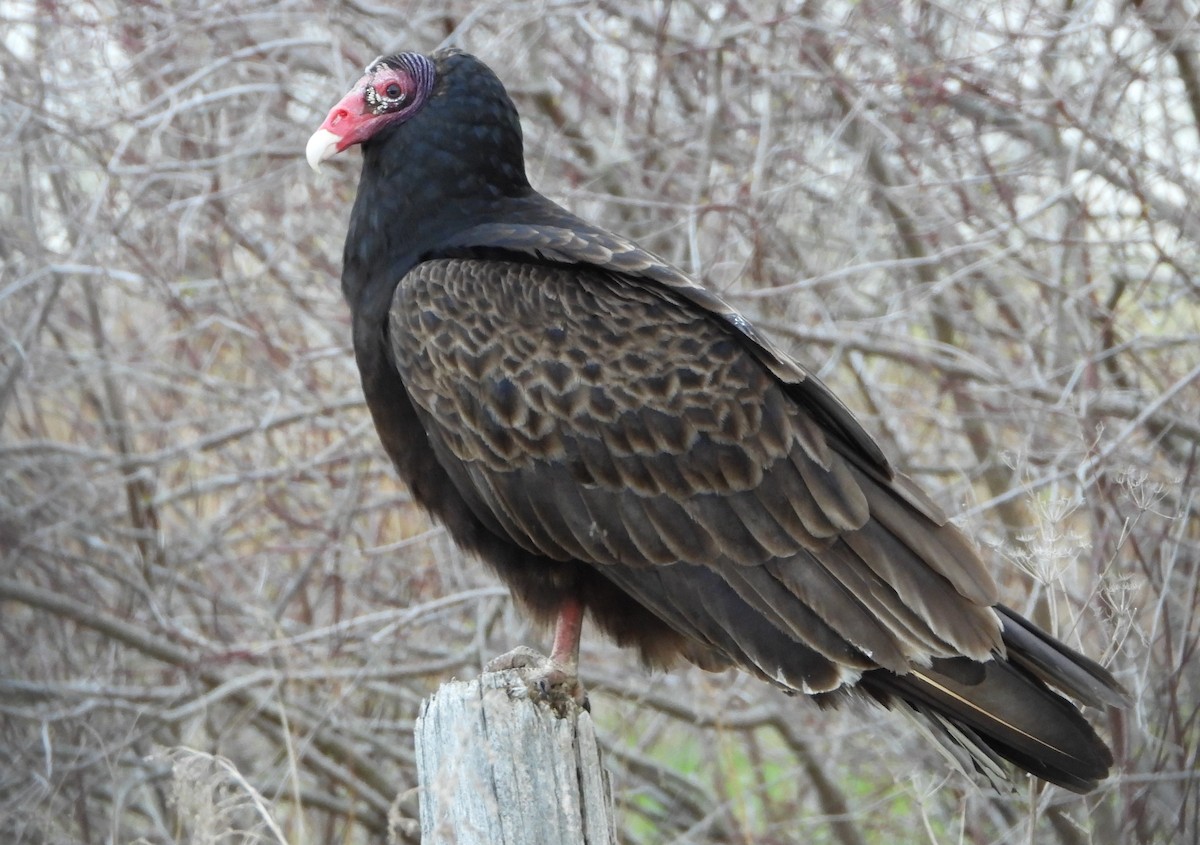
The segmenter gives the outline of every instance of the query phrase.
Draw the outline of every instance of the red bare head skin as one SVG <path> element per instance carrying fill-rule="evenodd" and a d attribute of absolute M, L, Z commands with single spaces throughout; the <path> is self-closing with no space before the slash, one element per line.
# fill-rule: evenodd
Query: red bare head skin
<path fill-rule="evenodd" d="M 306 147 L 306 159 L 316 171 L 321 162 L 354 145 L 367 141 L 387 125 L 407 119 L 421 107 L 433 86 L 433 65 L 426 57 L 415 54 L 401 54 L 374 61 L 351 89 L 330 111 L 318 130 L 311 137 Z"/>

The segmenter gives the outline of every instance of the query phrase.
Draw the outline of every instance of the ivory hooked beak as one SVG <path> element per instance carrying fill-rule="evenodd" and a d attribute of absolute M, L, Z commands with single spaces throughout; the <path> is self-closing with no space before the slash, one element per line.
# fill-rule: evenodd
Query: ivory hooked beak
<path fill-rule="evenodd" d="M 321 127 L 310 138 L 306 145 L 305 151 L 307 162 L 314 171 L 319 172 L 321 163 L 334 155 L 338 152 L 338 144 L 341 140 L 341 136 Z"/>

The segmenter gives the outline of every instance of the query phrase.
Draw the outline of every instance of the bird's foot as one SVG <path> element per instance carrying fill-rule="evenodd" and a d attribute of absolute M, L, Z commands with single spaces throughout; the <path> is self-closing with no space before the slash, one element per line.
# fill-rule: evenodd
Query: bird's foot
<path fill-rule="evenodd" d="M 518 694 L 525 694 L 532 700 L 546 702 L 560 719 L 566 716 L 572 704 L 591 712 L 586 692 L 574 668 L 550 659 L 528 647 L 518 646 L 510 651 L 492 659 L 485 665 L 485 672 L 499 672 L 517 669 L 525 686 L 513 690 Z"/>

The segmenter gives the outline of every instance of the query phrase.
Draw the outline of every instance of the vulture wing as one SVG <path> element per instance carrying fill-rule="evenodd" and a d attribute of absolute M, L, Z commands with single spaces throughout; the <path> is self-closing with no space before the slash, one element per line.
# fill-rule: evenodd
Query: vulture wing
<path fill-rule="evenodd" d="M 589 565 L 678 632 L 785 689 L 813 694 L 836 693 L 855 683 L 885 702 L 900 700 L 938 720 L 950 714 L 958 743 L 995 751 L 1043 777 L 1074 789 L 1089 789 L 1111 764 L 1107 751 L 1077 711 L 1031 675 L 995 658 L 1005 653 L 1004 630 L 1028 631 L 1009 610 L 996 611 L 995 587 L 968 540 L 906 480 L 872 459 L 872 443 L 859 430 L 831 424 L 840 408 L 816 378 L 796 367 L 786 382 L 763 359 L 783 370 L 791 362 L 688 294 L 690 289 L 539 249 L 524 254 L 512 248 L 536 231 L 484 245 L 453 244 L 448 256 L 419 263 L 398 285 L 389 318 L 389 349 L 439 461 L 475 515 L 495 533 L 540 558 Z M 1055 668 L 1040 676 L 1059 682 L 1079 656 L 1028 642 L 1020 650 Z M 1093 665 L 1069 691 L 1092 702 L 1113 701 L 1103 668 Z M 592 254 L 585 240 L 572 257 Z"/>

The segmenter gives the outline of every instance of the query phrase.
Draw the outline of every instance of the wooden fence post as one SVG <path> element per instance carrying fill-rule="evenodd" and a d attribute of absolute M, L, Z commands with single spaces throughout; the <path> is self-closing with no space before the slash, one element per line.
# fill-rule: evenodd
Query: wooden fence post
<path fill-rule="evenodd" d="M 608 775 L 603 769 L 592 720 L 587 712 L 572 704 L 564 718 L 557 717 L 547 705 L 508 691 L 521 686 L 520 673 L 512 670 L 485 674 L 475 680 L 447 682 L 423 703 L 415 728 L 422 845 L 616 845 Z"/>

